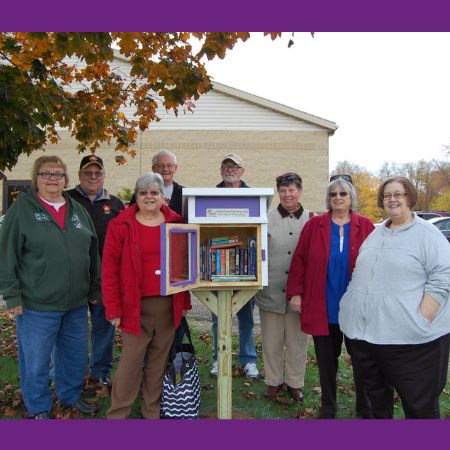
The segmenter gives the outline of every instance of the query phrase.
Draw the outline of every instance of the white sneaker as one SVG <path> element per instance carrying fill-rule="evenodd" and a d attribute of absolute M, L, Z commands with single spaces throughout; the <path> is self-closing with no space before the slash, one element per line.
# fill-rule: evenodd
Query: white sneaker
<path fill-rule="evenodd" d="M 214 362 L 210 370 L 210 375 L 215 376 L 219 375 L 218 374 L 218 365 L 217 361 L 214 361 Z"/>
<path fill-rule="evenodd" d="M 247 379 L 258 379 L 259 377 L 259 372 L 257 368 L 256 363 L 247 363 L 244 367 L 244 371 Z"/>

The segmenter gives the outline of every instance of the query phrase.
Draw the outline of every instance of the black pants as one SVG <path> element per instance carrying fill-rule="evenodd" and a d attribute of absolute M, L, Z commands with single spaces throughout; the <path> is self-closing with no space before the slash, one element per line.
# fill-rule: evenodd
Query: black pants
<path fill-rule="evenodd" d="M 446 384 L 448 367 L 450 335 L 446 335 L 438 339 L 424 344 L 404 345 L 380 345 L 358 340 L 350 340 L 351 350 L 359 368 L 364 388 L 372 405 L 375 418 L 388 419 L 393 417 L 392 389 L 395 388 L 401 400 L 406 418 L 427 419 L 435 419 L 440 418 L 439 397 Z"/>
<path fill-rule="evenodd" d="M 337 406 L 336 401 L 336 381 L 338 366 L 338 359 L 341 353 L 342 345 L 344 337 L 342 332 L 337 324 L 329 324 L 329 336 L 313 336 L 315 351 L 318 364 L 321 389 L 322 413 L 322 418 L 334 418 L 336 413 Z M 359 372 L 354 364 L 353 370 L 356 398 L 356 410 L 358 415 L 364 418 L 372 418 L 371 406 L 361 384 Z M 345 342 L 348 353 L 352 356 L 346 337 Z"/>

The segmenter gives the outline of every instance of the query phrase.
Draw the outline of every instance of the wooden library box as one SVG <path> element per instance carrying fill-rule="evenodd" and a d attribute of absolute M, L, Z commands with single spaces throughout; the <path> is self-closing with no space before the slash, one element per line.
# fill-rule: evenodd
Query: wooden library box
<path fill-rule="evenodd" d="M 274 193 L 272 188 L 183 188 L 183 212 L 188 224 L 162 224 L 161 229 L 161 292 L 163 296 L 189 289 L 216 290 L 245 289 L 260 289 L 268 284 L 267 241 L 267 210 Z"/>

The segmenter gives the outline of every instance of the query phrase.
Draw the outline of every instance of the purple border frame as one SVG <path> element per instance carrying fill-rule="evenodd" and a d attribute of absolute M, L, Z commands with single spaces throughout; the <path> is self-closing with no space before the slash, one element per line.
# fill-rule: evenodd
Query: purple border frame
<path fill-rule="evenodd" d="M 0 29 L 4 31 L 40 31 L 44 30 L 63 31 L 73 30 L 78 31 L 120 30 L 145 31 L 150 27 L 163 29 L 248 29 L 252 30 L 271 29 L 314 31 L 450 31 L 450 5 L 448 0 L 430 0 L 425 3 L 408 0 L 380 0 L 371 2 L 359 0 L 318 0 L 314 1 L 284 0 L 276 2 L 264 0 L 229 1 L 217 11 L 220 4 L 202 0 L 194 4 L 179 0 L 174 0 L 170 3 L 135 0 L 124 5 L 104 1 L 80 0 L 67 10 L 59 0 L 45 0 L 41 2 L 25 0 L 21 2 L 3 2 L 0 20 Z M 30 449 L 44 447 L 49 450 L 63 446 L 65 450 L 96 447 L 109 449 L 140 448 L 148 445 L 165 449 L 180 445 L 187 449 L 231 449 L 247 443 L 258 449 L 272 449 L 292 445 L 317 449 L 325 448 L 378 450 L 398 447 L 412 450 L 440 448 L 450 440 L 450 425 L 448 421 L 321 421 L 317 420 L 223 421 L 208 420 L 196 421 L 173 421 L 147 422 L 136 420 L 113 422 L 94 420 L 55 421 L 0 420 L 1 448 Z"/>
<path fill-rule="evenodd" d="M 19 2 L 3 1 L 0 22 L 0 29 L 4 31 L 100 31 L 104 30 L 127 31 L 147 31 L 152 28 L 156 31 L 165 31 L 177 29 L 201 30 L 207 28 L 218 30 L 229 29 L 254 31 L 263 29 L 313 31 L 449 31 L 449 4 L 447 0 L 429 0 L 425 2 L 416 2 L 409 0 L 379 0 L 375 1 L 351 0 L 317 0 L 313 1 L 299 0 L 281 0 L 277 2 L 265 0 L 230 0 L 217 13 L 213 7 L 214 3 L 210 0 L 199 0 L 194 4 L 181 0 L 172 0 L 170 4 L 145 0 L 133 0 L 124 4 L 118 3 L 117 6 L 104 0 L 79 0 L 71 5 L 70 12 L 63 8 L 60 0 L 45 0 L 38 2 L 31 0 L 23 0 Z"/>

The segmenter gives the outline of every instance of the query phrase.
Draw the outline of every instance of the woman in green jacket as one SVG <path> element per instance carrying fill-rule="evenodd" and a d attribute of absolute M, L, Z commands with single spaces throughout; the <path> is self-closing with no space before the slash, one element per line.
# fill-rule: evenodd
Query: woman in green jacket
<path fill-rule="evenodd" d="M 24 402 L 29 414 L 38 419 L 51 418 L 52 396 L 48 385 L 50 354 L 55 347 L 55 384 L 57 397 L 63 407 L 72 407 L 83 413 L 92 413 L 96 409 L 80 400 L 84 379 L 84 372 L 87 359 L 87 301 L 96 302 L 101 300 L 99 259 L 97 238 L 93 224 L 85 209 L 62 191 L 68 184 L 67 168 L 58 156 L 42 156 L 35 161 L 32 172 L 33 188 L 26 193 L 21 194 L 6 214 L 0 235 L 0 253 L 2 257 L 0 268 L 0 292 L 6 301 L 7 309 L 15 315 L 19 360 L 20 383 Z"/>

